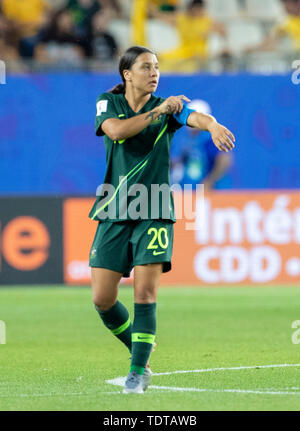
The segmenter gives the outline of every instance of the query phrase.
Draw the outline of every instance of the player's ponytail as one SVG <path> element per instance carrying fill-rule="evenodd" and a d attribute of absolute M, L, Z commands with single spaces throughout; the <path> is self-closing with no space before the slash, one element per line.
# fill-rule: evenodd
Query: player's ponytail
<path fill-rule="evenodd" d="M 130 70 L 132 66 L 135 62 L 138 56 L 144 53 L 150 53 L 155 55 L 155 53 L 149 49 L 141 46 L 133 46 L 129 48 L 128 48 L 121 58 L 120 57 L 119 66 L 119 72 L 122 79 L 123 83 L 119 84 L 112 88 L 109 92 L 114 94 L 118 94 L 125 93 L 126 89 L 126 82 L 123 74 L 124 70 Z"/>
<path fill-rule="evenodd" d="M 125 84 L 123 83 L 121 83 L 112 88 L 109 92 L 114 94 L 118 94 L 125 93 Z"/>

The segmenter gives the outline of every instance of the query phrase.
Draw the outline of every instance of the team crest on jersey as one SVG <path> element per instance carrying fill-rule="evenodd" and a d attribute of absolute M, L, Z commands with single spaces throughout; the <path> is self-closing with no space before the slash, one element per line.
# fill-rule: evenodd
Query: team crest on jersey
<path fill-rule="evenodd" d="M 108 100 L 102 100 L 98 102 L 96 106 L 97 108 L 97 116 L 99 116 L 103 113 L 107 111 L 107 108 Z"/>
<path fill-rule="evenodd" d="M 96 256 L 97 251 L 95 248 L 91 250 L 91 255 L 90 256 L 91 258 L 95 258 Z"/>

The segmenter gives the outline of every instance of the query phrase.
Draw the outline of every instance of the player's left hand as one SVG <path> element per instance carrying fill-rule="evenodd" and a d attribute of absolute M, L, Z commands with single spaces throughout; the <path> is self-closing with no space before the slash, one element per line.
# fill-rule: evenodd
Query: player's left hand
<path fill-rule="evenodd" d="M 229 152 L 230 151 L 235 147 L 234 142 L 235 142 L 235 138 L 231 131 L 229 130 L 224 126 L 216 122 L 214 122 L 209 129 L 210 133 L 211 133 L 212 139 L 216 147 L 221 151 Z"/>

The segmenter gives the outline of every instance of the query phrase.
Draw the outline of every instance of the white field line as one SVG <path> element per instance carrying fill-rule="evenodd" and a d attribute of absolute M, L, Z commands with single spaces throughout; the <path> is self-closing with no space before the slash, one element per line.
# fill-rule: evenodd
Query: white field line
<path fill-rule="evenodd" d="M 270 389 L 245 390 L 241 389 L 213 389 L 186 387 L 188 388 L 180 387 L 163 386 L 155 385 L 150 385 L 149 388 L 153 389 L 174 391 L 185 392 L 183 391 L 198 392 L 208 392 L 231 393 L 258 394 L 283 395 L 300 395 L 300 392 L 281 391 Z M 275 364 L 271 365 L 242 366 L 238 367 L 228 367 L 216 368 L 193 370 L 182 370 L 160 373 L 153 373 L 152 376 L 157 376 L 177 374 L 194 373 L 225 371 L 235 370 L 254 369 L 276 368 L 293 367 L 300 367 L 300 364 Z M 110 380 L 106 380 L 106 383 L 111 384 L 117 386 L 124 386 L 126 377 L 119 377 Z M 294 387 L 292 389 L 299 389 Z"/>
<path fill-rule="evenodd" d="M 105 383 L 111 384 L 115 386 L 124 386 L 126 378 L 127 377 L 119 377 L 112 379 L 104 381 L 107 382 Z"/>
<path fill-rule="evenodd" d="M 300 367 L 300 364 L 276 364 L 272 365 L 264 365 L 248 366 L 232 367 L 210 368 L 206 369 L 190 370 L 183 370 L 167 372 L 159 373 L 154 373 L 151 375 L 155 376 L 170 375 L 175 374 L 196 373 L 210 372 L 221 371 L 237 370 L 252 369 L 276 368 L 291 367 Z"/>
<path fill-rule="evenodd" d="M 156 389 L 160 389 L 172 391 L 183 391 L 183 392 L 187 391 L 196 392 L 207 392 L 230 393 L 235 393 L 256 394 L 260 394 L 281 395 L 300 395 L 300 392 L 279 391 L 271 390 L 265 390 L 261 389 L 257 390 L 252 390 L 230 389 L 210 389 L 190 388 L 176 387 L 160 386 L 156 386 L 152 385 L 148 387 L 151 388 Z"/>
<path fill-rule="evenodd" d="M 256 390 L 228 389 L 210 389 L 174 387 L 150 385 L 149 388 L 162 390 L 177 391 L 207 392 L 215 392 L 244 393 L 282 395 L 300 395 L 300 392 L 281 391 L 273 390 L 269 388 L 266 390 L 262 389 Z M 215 368 L 194 370 L 183 370 L 160 373 L 153 373 L 152 376 L 156 376 L 178 374 L 188 373 L 207 372 L 237 370 L 250 369 L 273 368 L 296 367 L 300 367 L 300 364 L 277 364 L 273 365 L 260 365 L 252 366 L 230 367 Z M 93 392 L 62 393 L 17 394 L 13 395 L 0 395 L 0 398 L 15 398 L 38 397 L 50 397 L 71 396 L 90 395 L 113 394 L 118 394 L 122 391 L 103 392 L 99 391 Z M 120 377 L 106 381 L 104 382 L 117 386 L 123 386 L 127 377 Z M 296 387 L 287 388 L 288 389 L 299 390 L 300 388 Z"/>
<path fill-rule="evenodd" d="M 54 393 L 34 394 L 27 394 L 7 395 L 0 395 L 0 398 L 25 398 L 30 397 L 28 398 L 35 397 L 63 397 L 70 396 L 91 395 L 112 394 L 121 393 L 121 391 L 117 391 L 105 392 L 98 391 L 96 392 L 88 392 L 68 393 Z"/>
<path fill-rule="evenodd" d="M 59 394 L 54 393 L 28 394 L 4 395 L 0 395 L 0 398 L 17 398 L 36 397 L 53 397 L 58 396 L 56 397 L 63 396 L 72 396 L 85 395 L 89 395 L 89 394 L 81 392 L 77 392 L 79 393 L 57 393 Z"/>

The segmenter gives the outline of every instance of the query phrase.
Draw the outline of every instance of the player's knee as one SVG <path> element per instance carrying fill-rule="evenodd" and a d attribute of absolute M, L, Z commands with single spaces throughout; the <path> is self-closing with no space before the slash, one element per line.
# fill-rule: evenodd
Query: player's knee
<path fill-rule="evenodd" d="M 137 286 L 136 285 L 135 292 L 135 302 L 142 303 L 149 303 L 156 302 L 156 298 L 157 288 L 155 284 L 149 283 L 144 283 Z"/>
<path fill-rule="evenodd" d="M 108 298 L 102 297 L 99 295 L 93 295 L 92 300 L 95 307 L 97 311 L 106 311 L 108 310 L 114 305 L 115 301 L 114 299 L 110 299 Z"/>

